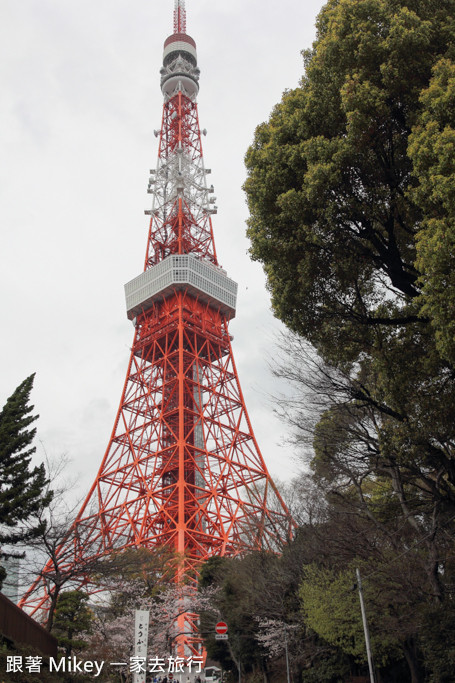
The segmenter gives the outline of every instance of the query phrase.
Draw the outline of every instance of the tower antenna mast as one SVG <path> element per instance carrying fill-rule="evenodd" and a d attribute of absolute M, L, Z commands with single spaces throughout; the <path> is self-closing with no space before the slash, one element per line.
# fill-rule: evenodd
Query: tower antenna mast
<path fill-rule="evenodd" d="M 174 34 L 181 33 L 186 34 L 186 17 L 185 0 L 175 0 L 174 17 Z"/>

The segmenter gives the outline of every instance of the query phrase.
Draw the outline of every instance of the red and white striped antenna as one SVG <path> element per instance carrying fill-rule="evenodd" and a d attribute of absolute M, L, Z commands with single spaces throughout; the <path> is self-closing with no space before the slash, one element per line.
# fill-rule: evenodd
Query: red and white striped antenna
<path fill-rule="evenodd" d="M 185 0 L 175 0 L 174 19 L 174 33 L 186 33 L 186 19 Z"/>

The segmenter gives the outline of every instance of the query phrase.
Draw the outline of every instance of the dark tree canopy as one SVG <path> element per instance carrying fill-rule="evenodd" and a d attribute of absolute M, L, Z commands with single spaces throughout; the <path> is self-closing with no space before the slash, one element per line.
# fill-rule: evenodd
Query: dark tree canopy
<path fill-rule="evenodd" d="M 29 399 L 33 384 L 34 374 L 21 383 L 7 401 L 0 413 L 0 548 L 6 544 L 15 544 L 37 535 L 40 531 L 39 522 L 33 523 L 33 517 L 44 506 L 48 505 L 53 495 L 46 488 L 47 482 L 44 464 L 31 468 L 31 460 L 36 449 L 32 444 L 37 430 L 32 426 L 38 417 L 32 414 L 34 407 L 29 405 Z"/>
<path fill-rule="evenodd" d="M 422 110 L 431 95 L 422 101 L 421 95 L 431 82 L 433 68 L 443 59 L 447 70 L 455 50 L 454 0 L 330 0 L 319 14 L 314 48 L 305 52 L 306 72 L 299 88 L 285 93 L 268 121 L 257 128 L 254 142 L 245 157 L 249 175 L 245 185 L 251 216 L 248 223 L 252 257 L 264 263 L 275 312 L 290 328 L 308 338 L 327 357 L 351 359 L 376 342 L 374 328 L 380 323 L 393 326 L 417 321 L 421 306 L 414 301 L 421 292 L 424 264 L 416 262 L 416 239 L 422 226 L 424 199 L 411 190 L 422 181 L 424 158 L 414 165 L 408 152 L 409 134 L 421 124 Z M 454 109 L 448 96 L 441 104 L 447 118 L 453 121 Z M 424 315 L 434 317 L 428 306 Z M 446 121 L 438 121 L 439 131 Z"/>
<path fill-rule="evenodd" d="M 320 551 L 306 577 L 306 618 L 319 635 L 333 644 L 338 636 L 327 627 L 333 615 L 320 612 L 321 596 L 332 579 L 348 581 L 359 561 L 372 578 L 382 632 L 395 636 L 395 646 L 403 653 L 413 682 L 423 680 L 420 667 L 423 658 L 429 671 L 445 671 L 449 665 L 430 654 L 438 633 L 428 626 L 433 614 L 447 615 L 440 621 L 447 633 L 452 623 L 455 489 L 455 0 L 329 0 L 319 15 L 313 48 L 304 52 L 305 73 L 298 88 L 286 92 L 266 123 L 259 125 L 246 156 L 248 175 L 245 186 L 250 212 L 248 227 L 252 257 L 264 265 L 275 313 L 295 335 L 287 339 L 288 365 L 277 372 L 300 387 L 300 395 L 286 410 L 309 457 L 314 482 L 324 496 L 328 519 L 339 519 L 339 529 L 318 544 L 319 527 L 312 527 L 310 537 Z M 384 585 L 394 594 L 390 601 Z M 342 636 L 349 640 L 347 624 Z"/>
<path fill-rule="evenodd" d="M 93 619 L 93 614 L 87 604 L 89 599 L 88 595 L 80 591 L 74 590 L 62 592 L 60 595 L 57 604 L 52 632 L 57 638 L 60 647 L 64 648 L 66 656 L 70 656 L 75 652 L 83 650 L 87 647 L 87 637 L 91 631 Z"/>
<path fill-rule="evenodd" d="M 286 92 L 267 122 L 259 126 L 246 158 L 249 175 L 245 185 L 250 210 L 249 229 L 252 256 L 264 265 L 276 315 L 313 345 L 324 361 L 341 370 L 346 378 L 346 397 L 356 411 L 367 409 L 382 455 L 406 465 L 414 476 L 423 476 L 435 495 L 455 503 L 455 443 L 454 324 L 455 294 L 453 264 L 455 245 L 453 175 L 455 16 L 455 0 L 329 0 L 319 15 L 314 48 L 305 52 L 306 71 L 299 88 Z M 326 415 L 325 421 L 341 420 L 339 409 Z"/>
<path fill-rule="evenodd" d="M 421 93 L 420 102 L 422 106 L 417 123 L 410 137 L 409 153 L 418 183 L 411 194 L 422 211 L 422 224 L 417 234 L 417 258 L 416 265 L 421 275 L 419 281 L 422 293 L 420 300 L 422 313 L 430 317 L 436 333 L 436 343 L 441 355 L 449 360 L 451 364 L 455 364 L 455 156 L 455 64 L 449 57 L 438 61 L 433 70 L 433 75 L 428 88 Z"/>

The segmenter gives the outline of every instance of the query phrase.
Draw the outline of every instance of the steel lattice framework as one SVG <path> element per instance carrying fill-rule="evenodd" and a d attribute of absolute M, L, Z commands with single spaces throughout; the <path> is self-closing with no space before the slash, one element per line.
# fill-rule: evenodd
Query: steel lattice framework
<path fill-rule="evenodd" d="M 237 286 L 218 264 L 212 230 L 212 217 L 216 209 L 204 166 L 196 100 L 199 75 L 194 41 L 185 33 L 186 21 L 184 2 L 175 0 L 174 33 L 165 41 L 161 83 L 164 99 L 157 168 L 151 174 L 148 190 L 153 197 L 144 271 L 126 286 L 127 312 L 136 327 L 126 379 L 111 438 L 94 483 L 59 553 L 62 571 L 77 565 L 81 559 L 98 558 L 120 548 L 167 546 L 181 555 L 179 577 L 195 577 L 201 562 L 214 555 L 234 555 L 250 549 L 267 548 L 275 551 L 278 542 L 289 535 L 292 523 L 287 510 L 271 480 L 252 431 L 236 371 L 227 325 L 234 315 Z M 45 608 L 50 596 L 45 574 L 56 571 L 51 562 L 19 604 L 33 613 Z M 187 615 L 185 628 L 195 631 L 194 615 Z M 87 585 L 88 577 L 82 574 L 79 585 Z"/>

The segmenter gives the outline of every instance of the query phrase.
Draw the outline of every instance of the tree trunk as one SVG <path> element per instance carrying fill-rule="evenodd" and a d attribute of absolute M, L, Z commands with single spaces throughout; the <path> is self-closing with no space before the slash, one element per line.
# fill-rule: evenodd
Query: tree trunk
<path fill-rule="evenodd" d="M 419 664 L 417 654 L 416 647 L 414 642 L 411 637 L 404 642 L 403 647 L 404 653 L 409 669 L 411 676 L 411 683 L 424 683 L 424 675 Z"/>
<path fill-rule="evenodd" d="M 45 628 L 51 633 L 53 624 L 55 611 L 57 602 L 61 588 L 61 586 L 56 585 L 54 586 L 54 590 L 51 594 L 51 598 L 48 615 Z"/>

